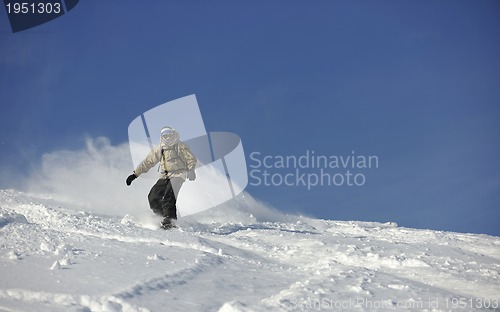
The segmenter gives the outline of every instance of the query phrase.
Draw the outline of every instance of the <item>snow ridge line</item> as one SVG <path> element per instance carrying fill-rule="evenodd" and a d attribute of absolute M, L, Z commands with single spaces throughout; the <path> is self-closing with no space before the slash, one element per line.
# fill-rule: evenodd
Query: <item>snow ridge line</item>
<path fill-rule="evenodd" d="M 180 248 L 197 250 L 202 252 L 211 254 L 218 255 L 218 250 L 198 244 L 194 243 L 184 243 L 175 241 L 150 238 L 134 237 L 122 236 L 117 234 L 113 234 L 99 233 L 99 234 L 84 230 L 72 229 L 62 229 L 59 231 L 66 233 L 80 234 L 80 235 L 102 239 L 109 240 L 114 240 L 127 243 L 150 244 L 156 244 L 163 245 L 169 247 L 178 247 Z"/>
<path fill-rule="evenodd" d="M 23 220 L 32 224 L 36 224 L 42 228 L 57 231 L 65 234 L 69 233 L 107 240 L 114 240 L 126 243 L 151 244 L 159 244 L 171 247 L 175 247 L 198 250 L 204 252 L 212 254 L 218 254 L 218 250 L 207 247 L 200 243 L 183 243 L 171 240 L 165 240 L 154 238 L 147 238 L 126 236 L 122 233 L 113 234 L 103 233 L 101 228 L 103 220 L 100 218 L 86 213 L 82 216 L 75 214 L 68 214 L 67 212 L 48 207 L 43 204 L 28 203 L 20 203 L 17 209 L 13 207 L 7 208 L 17 213 L 14 215 L 17 219 L 13 217 L 6 219 L 6 224 L 13 221 L 20 222 Z M 79 229 L 75 226 L 90 226 L 89 222 L 93 222 L 97 222 L 96 226 L 89 229 Z M 96 220 L 84 220 L 87 218 L 96 218 Z M 24 215 L 30 215 L 27 221 Z M 197 236 L 190 235 L 192 238 Z M 174 235 L 178 232 L 172 232 Z M 22 212 L 22 215 L 17 214 Z"/>
<path fill-rule="evenodd" d="M 113 296 L 104 296 L 98 297 L 86 295 L 74 295 L 59 293 L 52 293 L 39 291 L 35 291 L 23 289 L 8 289 L 6 290 L 0 290 L 0 298 L 5 299 L 10 299 L 19 300 L 36 304 L 40 306 L 45 304 L 52 305 L 80 307 L 86 310 L 97 312 L 112 311 L 135 312 L 149 312 L 149 310 L 144 308 L 135 306 Z"/>
<path fill-rule="evenodd" d="M 163 291 L 168 289 L 173 286 L 180 286 L 186 284 L 198 275 L 206 270 L 213 269 L 215 265 L 220 266 L 223 262 L 222 258 L 215 255 L 211 256 L 207 255 L 205 257 L 197 260 L 195 266 L 181 270 L 173 274 L 169 274 L 153 278 L 130 287 L 129 288 L 114 294 L 113 297 L 124 299 L 129 299 L 141 296 L 148 292 Z"/>

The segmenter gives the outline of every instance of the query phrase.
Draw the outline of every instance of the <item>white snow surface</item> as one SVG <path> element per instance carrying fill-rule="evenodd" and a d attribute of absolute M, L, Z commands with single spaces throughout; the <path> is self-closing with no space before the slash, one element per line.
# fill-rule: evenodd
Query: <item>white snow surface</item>
<path fill-rule="evenodd" d="M 355 222 L 324 220 L 279 214 L 245 194 L 221 206 L 180 219 L 178 229 L 167 231 L 159 229 L 159 220 L 145 207 L 136 215 L 107 216 L 81 210 L 72 202 L 55 196 L 0 189 L 0 311 L 298 311 L 384 311 L 399 310 L 422 311 L 500 311 L 500 238 L 486 235 L 456 233 L 398 227 L 395 223 Z"/>

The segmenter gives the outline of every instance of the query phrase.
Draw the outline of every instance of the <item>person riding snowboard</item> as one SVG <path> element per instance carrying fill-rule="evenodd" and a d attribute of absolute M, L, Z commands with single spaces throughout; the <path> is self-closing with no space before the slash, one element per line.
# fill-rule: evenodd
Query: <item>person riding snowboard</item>
<path fill-rule="evenodd" d="M 160 162 L 161 175 L 159 179 L 151 189 L 148 196 L 149 204 L 154 213 L 163 217 L 161 224 L 162 229 L 169 229 L 175 226 L 174 222 L 177 218 L 176 199 L 180 189 L 186 178 L 191 181 L 196 180 L 195 168 L 197 160 L 190 149 L 188 145 L 180 141 L 179 133 L 174 129 L 170 127 L 165 127 L 161 129 L 160 143 L 152 149 L 145 159 L 141 162 L 130 176 L 125 180 L 128 187 L 133 181 L 142 174 L 147 172 L 153 167 Z"/>

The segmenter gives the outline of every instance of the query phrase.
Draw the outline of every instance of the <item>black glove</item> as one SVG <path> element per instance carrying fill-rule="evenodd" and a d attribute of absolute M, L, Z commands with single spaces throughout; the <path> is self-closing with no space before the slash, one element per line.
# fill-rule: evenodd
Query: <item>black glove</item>
<path fill-rule="evenodd" d="M 128 186 L 130 186 L 133 180 L 134 180 L 138 177 L 134 174 L 131 174 L 126 180 L 127 187 Z"/>
<path fill-rule="evenodd" d="M 190 170 L 192 171 L 188 171 L 187 174 L 187 179 L 190 181 L 194 181 L 196 179 L 196 175 L 194 170 Z"/>

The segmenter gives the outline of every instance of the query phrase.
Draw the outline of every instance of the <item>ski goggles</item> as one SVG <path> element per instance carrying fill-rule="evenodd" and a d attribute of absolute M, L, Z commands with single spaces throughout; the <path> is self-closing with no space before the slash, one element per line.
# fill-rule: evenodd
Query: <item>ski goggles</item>
<path fill-rule="evenodd" d="M 163 129 L 161 132 L 161 138 L 170 139 L 174 138 L 175 136 L 175 131 L 172 129 Z"/>
<path fill-rule="evenodd" d="M 165 128 L 167 129 L 162 129 L 161 134 L 161 143 L 164 145 L 170 145 L 177 142 L 179 139 L 179 135 L 175 130 L 170 128 Z"/>

